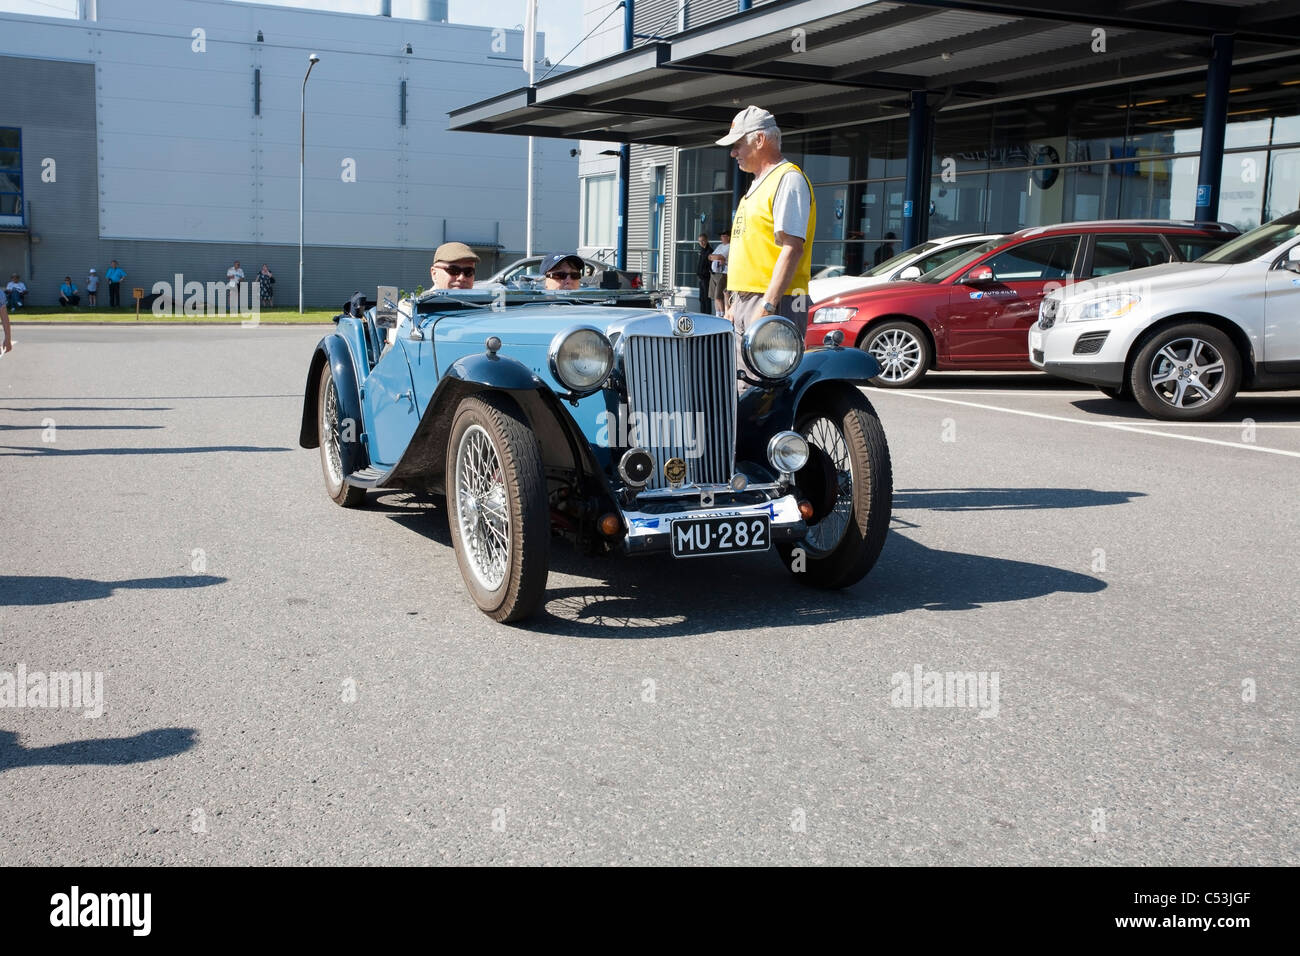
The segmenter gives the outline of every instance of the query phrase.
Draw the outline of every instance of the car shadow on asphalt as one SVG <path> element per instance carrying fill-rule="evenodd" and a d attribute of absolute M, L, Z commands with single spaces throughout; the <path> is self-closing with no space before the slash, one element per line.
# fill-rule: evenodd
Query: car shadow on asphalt
<path fill-rule="evenodd" d="M 1147 495 L 1134 491 L 1099 491 L 1091 489 L 1049 488 L 962 488 L 896 489 L 893 500 L 893 510 L 923 509 L 937 511 L 975 511 L 1064 509 L 1122 504 Z"/>
<path fill-rule="evenodd" d="M 662 554 L 637 557 L 583 555 L 566 541 L 552 540 L 549 566 L 553 576 L 541 612 L 518 626 L 526 630 L 559 636 L 607 639 L 644 639 L 689 636 L 756 628 L 799 626 L 868 619 L 912 611 L 969 611 L 989 605 L 1069 593 L 1092 594 L 1106 589 L 1106 581 L 1087 574 L 1025 561 L 930 548 L 898 532 L 919 526 L 897 516 L 875 568 L 862 582 L 839 592 L 808 587 L 783 568 L 775 553 L 682 561 Z M 1141 493 L 1045 488 L 1009 488 L 900 490 L 893 506 L 898 510 L 958 511 L 1066 508 L 1123 504 Z M 366 507 L 387 514 L 404 527 L 442 545 L 452 547 L 445 510 L 438 496 L 391 491 L 371 498 Z M 580 586 L 556 586 L 555 574 L 591 579 Z"/>
<path fill-rule="evenodd" d="M 107 598 L 120 589 L 177 589 L 203 587 L 226 583 L 225 577 L 200 574 L 108 581 L 45 575 L 0 575 L 0 606 L 39 606 Z"/>
<path fill-rule="evenodd" d="M 1222 413 L 1199 421 L 1203 423 L 1216 422 L 1230 422 L 1244 425 L 1243 420 L 1248 418 L 1257 423 L 1295 423 L 1300 421 L 1300 401 L 1293 396 L 1266 395 L 1246 393 L 1238 396 Z M 1134 401 L 1103 398 L 1077 400 L 1070 403 L 1074 408 L 1086 413 L 1109 418 L 1132 419 L 1131 424 L 1160 427 L 1171 423 L 1150 416 Z"/>
<path fill-rule="evenodd" d="M 137 448 L 123 447 L 110 448 L 66 449 L 49 446 L 22 446 L 0 445 L 0 449 L 11 449 L 7 451 L 0 451 L 0 456 L 35 457 L 58 457 L 104 455 L 168 455 L 219 452 L 287 452 L 293 450 L 287 447 L 265 447 L 240 445 L 208 446 L 156 447 Z"/>
<path fill-rule="evenodd" d="M 191 749 L 196 743 L 196 730 L 189 728 L 166 728 L 139 733 L 130 737 L 80 740 L 43 747 L 25 748 L 19 741 L 17 733 L 0 730 L 0 772 L 19 767 L 43 766 L 110 765 L 133 764 L 172 757 Z"/>

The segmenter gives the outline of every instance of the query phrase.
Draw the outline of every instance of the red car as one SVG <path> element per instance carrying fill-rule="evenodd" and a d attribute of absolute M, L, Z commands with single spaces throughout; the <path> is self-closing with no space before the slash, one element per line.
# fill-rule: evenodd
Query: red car
<path fill-rule="evenodd" d="M 805 346 L 822 346 L 827 331 L 842 329 L 846 346 L 851 343 L 877 357 L 883 371 L 871 384 L 899 389 L 916 385 L 929 370 L 1035 371 L 1028 359 L 1028 328 L 1037 320 L 1040 301 L 1049 288 L 1156 264 L 1196 259 L 1238 233 L 1233 226 L 1215 223 L 1120 220 L 1072 223 L 1029 228 L 987 242 L 919 278 L 892 282 L 824 300 L 811 307 Z"/>

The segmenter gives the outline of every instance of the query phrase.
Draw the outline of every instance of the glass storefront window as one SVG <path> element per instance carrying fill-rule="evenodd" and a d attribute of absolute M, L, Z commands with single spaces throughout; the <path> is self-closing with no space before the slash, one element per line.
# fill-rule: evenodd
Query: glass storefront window
<path fill-rule="evenodd" d="M 954 183 L 946 183 L 939 179 L 931 179 L 931 210 L 929 234 L 932 238 L 964 233 L 980 233 L 986 231 L 985 225 L 988 215 L 989 192 L 987 174 L 958 176 Z"/>
<path fill-rule="evenodd" d="M 1231 223 L 1244 232 L 1259 225 L 1263 203 L 1268 155 L 1266 150 L 1246 153 L 1225 154 L 1220 181 L 1218 220 Z"/>
<path fill-rule="evenodd" d="M 1264 221 L 1269 221 L 1290 212 L 1300 209 L 1300 149 L 1274 151 L 1271 156 L 1269 166 L 1267 204 L 1263 217 Z"/>
<path fill-rule="evenodd" d="M 583 180 L 582 246 L 590 248 L 612 248 L 616 242 L 616 223 L 617 179 L 614 175 L 588 177 Z"/>

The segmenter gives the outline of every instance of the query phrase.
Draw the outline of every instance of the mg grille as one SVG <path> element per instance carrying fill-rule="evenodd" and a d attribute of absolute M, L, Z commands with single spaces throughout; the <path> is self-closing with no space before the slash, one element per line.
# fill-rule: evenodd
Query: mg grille
<path fill-rule="evenodd" d="M 727 483 L 734 473 L 737 385 L 733 335 L 725 332 L 707 335 L 674 337 L 628 336 L 623 341 L 623 365 L 626 384 L 629 431 L 655 459 L 655 471 L 646 488 L 655 489 L 669 485 L 663 474 L 664 463 L 674 456 L 685 460 L 687 483 Z"/>

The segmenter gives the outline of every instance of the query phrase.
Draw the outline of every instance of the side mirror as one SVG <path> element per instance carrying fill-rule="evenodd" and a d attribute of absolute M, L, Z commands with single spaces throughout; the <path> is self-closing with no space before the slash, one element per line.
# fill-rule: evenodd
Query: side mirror
<path fill-rule="evenodd" d="M 923 273 L 919 266 L 913 265 L 909 265 L 898 273 L 897 278 L 901 280 L 913 280 L 919 278 Z"/>
<path fill-rule="evenodd" d="M 996 281 L 994 272 L 991 267 L 985 266 L 977 266 L 969 271 L 966 276 L 964 282 L 967 284 L 979 284 L 992 282 Z"/>
<path fill-rule="evenodd" d="M 1282 266 L 1289 271 L 1300 273 L 1300 245 L 1295 245 L 1289 250 L 1286 259 Z"/>

